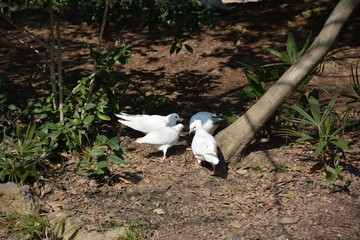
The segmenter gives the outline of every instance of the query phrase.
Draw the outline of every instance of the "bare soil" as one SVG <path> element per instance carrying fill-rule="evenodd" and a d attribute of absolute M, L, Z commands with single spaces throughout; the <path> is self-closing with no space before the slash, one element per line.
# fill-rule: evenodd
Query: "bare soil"
<path fill-rule="evenodd" d="M 74 172 L 75 160 L 54 166 L 56 175 L 50 177 L 44 186 L 48 186 L 49 191 L 39 195 L 44 204 L 43 211 L 53 211 L 58 208 L 74 210 L 87 221 L 89 229 L 103 230 L 112 222 L 123 224 L 143 223 L 141 239 L 329 239 L 360 239 L 360 144 L 358 131 L 350 133 L 345 137 L 351 147 L 346 152 L 349 164 L 344 169 L 344 180 L 327 185 L 323 183 L 325 176 L 322 170 L 312 170 L 316 163 L 307 149 L 299 146 L 284 150 L 280 147 L 283 143 L 275 139 L 262 138 L 252 144 L 246 156 L 240 163 L 227 167 L 219 177 L 209 176 L 206 168 L 193 167 L 194 160 L 190 147 L 192 137 L 184 130 L 177 145 L 169 150 L 170 162 L 161 162 L 161 154 L 133 141 L 142 135 L 118 124 L 114 117 L 111 130 L 121 137 L 126 159 L 129 163 L 122 167 L 112 166 L 110 175 L 103 181 L 95 181 Z M 104 44 L 110 49 L 120 37 L 132 42 L 132 52 L 127 66 L 117 66 L 118 75 L 141 84 L 144 89 L 165 95 L 178 105 L 177 111 L 186 121 L 198 110 L 239 116 L 251 106 L 252 101 L 229 97 L 247 84 L 239 61 L 259 66 L 279 60 L 264 51 L 262 46 L 284 51 L 287 34 L 290 30 L 301 45 L 311 31 L 317 35 L 334 6 L 332 1 L 269 1 L 257 3 L 231 4 L 232 13 L 222 13 L 216 29 L 203 28 L 201 32 L 190 36 L 186 42 L 194 49 L 193 55 L 185 50 L 178 54 L 169 55 L 172 38 L 121 23 L 111 24 L 107 27 Z M 343 30 L 337 43 L 322 64 L 324 71 L 310 83 L 330 85 L 329 93 L 321 92 L 320 99 L 325 101 L 338 92 L 352 94 L 349 61 L 360 60 L 359 31 L 360 16 L 358 10 Z M 41 59 L 26 45 L 19 43 L 18 39 L 25 41 L 43 51 L 35 42 L 16 29 L 1 20 L 0 26 L 8 35 L 1 31 L 0 71 L 9 77 L 11 84 L 9 88 L 14 89 L 14 99 L 32 96 L 27 90 L 28 79 L 33 68 Z M 88 58 L 89 51 L 85 45 L 96 43 L 100 26 L 79 22 L 75 16 L 67 16 L 62 21 L 62 37 L 65 72 L 71 77 L 91 73 L 92 65 Z M 14 13 L 15 22 L 46 41 L 49 35 L 47 15 L 36 10 Z M 34 84 L 44 84 L 39 78 Z M 339 105 L 337 110 L 342 111 L 343 107 Z"/>

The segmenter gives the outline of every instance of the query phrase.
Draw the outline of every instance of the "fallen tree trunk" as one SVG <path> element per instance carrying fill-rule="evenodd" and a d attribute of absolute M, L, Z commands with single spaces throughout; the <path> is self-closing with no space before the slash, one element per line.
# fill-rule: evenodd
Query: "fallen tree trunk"
<path fill-rule="evenodd" d="M 326 55 L 330 50 L 345 23 L 360 2 L 360 0 L 341 0 L 337 5 L 327 20 L 321 31 L 309 48 L 299 60 L 299 61 L 290 67 L 281 77 L 247 112 L 231 125 L 217 134 L 216 139 L 221 152 L 226 162 L 233 163 L 239 161 L 243 152 L 253 139 L 257 132 L 265 125 L 267 121 L 275 112 L 278 108 L 302 82 L 305 77 L 315 69 L 318 64 Z"/>

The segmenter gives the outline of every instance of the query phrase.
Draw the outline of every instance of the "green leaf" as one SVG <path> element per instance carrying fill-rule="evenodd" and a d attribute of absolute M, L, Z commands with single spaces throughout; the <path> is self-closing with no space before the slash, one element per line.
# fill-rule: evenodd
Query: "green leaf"
<path fill-rule="evenodd" d="M 125 163 L 124 159 L 114 154 L 110 154 L 108 157 L 109 161 L 115 164 L 121 165 Z"/>
<path fill-rule="evenodd" d="M 316 124 L 316 125 L 320 125 L 321 124 L 321 120 L 322 116 L 321 115 L 320 105 L 318 101 L 318 100 L 311 96 L 308 101 L 309 101 L 310 110 L 312 114 L 312 118 Z"/>
<path fill-rule="evenodd" d="M 311 31 L 307 38 L 299 54 L 299 57 L 302 56 L 308 47 L 308 45 L 309 45 L 312 34 L 312 33 Z"/>
<path fill-rule="evenodd" d="M 85 105 L 85 110 L 88 110 L 96 107 L 97 105 L 93 103 L 90 103 Z"/>
<path fill-rule="evenodd" d="M 263 49 L 271 54 L 272 54 L 282 59 L 283 58 L 283 54 L 275 50 L 263 47 Z"/>
<path fill-rule="evenodd" d="M 343 150 L 345 150 L 349 149 L 348 145 L 343 139 L 336 137 L 331 139 L 331 143 L 332 143 Z"/>
<path fill-rule="evenodd" d="M 98 169 L 88 170 L 88 171 L 87 175 L 90 176 L 96 175 L 100 175 L 104 174 L 104 171 L 100 168 L 96 168 Z"/>
<path fill-rule="evenodd" d="M 92 149 L 89 153 L 90 156 L 100 156 L 105 154 L 105 150 L 104 149 L 100 149 L 96 148 L 94 149 Z"/>
<path fill-rule="evenodd" d="M 175 43 L 177 42 L 173 43 L 170 49 L 170 54 L 173 54 L 175 51 L 177 47 L 177 43 Z"/>
<path fill-rule="evenodd" d="M 317 122 L 304 110 L 298 106 L 297 105 L 294 105 L 290 107 L 292 108 L 305 118 L 306 119 L 303 119 L 307 121 L 303 121 L 305 125 L 306 124 L 314 126 L 317 126 Z M 299 118 L 298 120 L 300 120 Z"/>
<path fill-rule="evenodd" d="M 12 104 L 11 104 L 7 106 L 9 107 L 8 108 L 11 110 L 19 110 L 19 108 Z"/>
<path fill-rule="evenodd" d="M 103 114 L 99 112 L 97 112 L 96 114 L 101 120 L 105 120 L 108 121 L 112 119 L 107 115 Z"/>
<path fill-rule="evenodd" d="M 94 119 L 94 115 L 90 115 L 86 117 L 83 121 L 84 124 L 87 125 L 91 123 Z"/>
<path fill-rule="evenodd" d="M 43 119 L 47 118 L 48 115 L 46 113 L 42 113 L 44 114 L 36 115 L 38 119 Z"/>
<path fill-rule="evenodd" d="M 108 167 L 109 163 L 108 161 L 99 161 L 96 163 L 96 167 L 100 168 L 104 168 Z"/>
<path fill-rule="evenodd" d="M 295 63 L 297 59 L 297 46 L 292 33 L 290 32 L 288 33 L 287 44 L 287 51 L 290 62 L 288 63 L 291 64 L 291 65 Z"/>
<path fill-rule="evenodd" d="M 97 135 L 97 141 L 101 142 L 102 144 L 106 142 L 108 140 L 107 136 L 103 135 Z"/>
<path fill-rule="evenodd" d="M 331 111 L 337 99 L 340 95 L 341 94 L 336 94 L 330 101 L 327 106 L 325 110 L 321 119 L 321 122 L 324 122 L 326 118 L 327 118 Z"/>
<path fill-rule="evenodd" d="M 115 137 L 111 138 L 111 139 L 107 141 L 107 145 L 112 149 L 118 150 L 120 148 L 119 143 L 120 140 L 119 137 Z"/>
<path fill-rule="evenodd" d="M 193 53 L 193 51 L 192 47 L 186 44 L 184 44 L 184 45 L 188 52 Z"/>
<path fill-rule="evenodd" d="M 326 141 L 322 141 L 318 142 L 316 145 L 315 143 L 316 149 L 314 153 L 315 157 L 318 158 L 322 153 L 325 148 L 328 144 L 328 142 Z"/>

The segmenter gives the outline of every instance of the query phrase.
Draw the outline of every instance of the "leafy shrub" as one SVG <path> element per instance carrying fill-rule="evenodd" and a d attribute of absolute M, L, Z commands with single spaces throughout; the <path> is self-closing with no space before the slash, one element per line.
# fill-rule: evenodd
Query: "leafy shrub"
<path fill-rule="evenodd" d="M 314 148 L 313 151 L 314 157 L 324 165 L 324 168 L 327 175 L 326 183 L 338 179 L 342 179 L 341 173 L 341 169 L 339 166 L 340 157 L 336 154 L 340 152 L 343 159 L 345 159 L 344 150 L 348 149 L 348 144 L 339 136 L 342 130 L 348 125 L 344 122 L 336 121 L 337 117 L 335 113 L 332 112 L 334 105 L 340 94 L 336 94 L 329 102 L 325 109 L 322 111 L 318 100 L 311 96 L 308 101 L 309 105 L 309 110 L 307 111 L 297 105 L 293 105 L 292 109 L 298 113 L 298 117 L 288 119 L 297 126 L 302 129 L 302 131 L 291 129 L 285 129 L 281 130 L 281 135 L 291 137 L 295 137 L 297 143 L 304 144 L 309 141 Z M 316 134 L 312 134 L 311 130 L 315 130 Z M 310 129 L 310 133 L 306 132 Z"/>
<path fill-rule="evenodd" d="M 244 87 L 243 91 L 245 95 L 249 97 L 258 99 L 263 96 L 267 89 L 278 80 L 280 75 L 280 71 L 279 66 L 282 66 L 284 71 L 285 71 L 292 65 L 303 55 L 309 44 L 311 36 L 311 33 L 309 35 L 300 51 L 298 51 L 297 45 L 294 38 L 292 33 L 290 31 L 288 34 L 286 47 L 287 51 L 286 53 L 282 53 L 273 49 L 265 48 L 263 49 L 279 58 L 283 61 L 279 63 L 272 63 L 264 65 L 260 67 L 253 66 L 245 63 L 240 63 L 245 69 L 245 76 L 248 82 L 248 85 Z M 315 71 L 306 77 L 303 82 L 298 88 L 298 91 L 303 94 L 306 92 L 306 87 L 307 85 L 314 75 Z M 241 94 L 235 96 L 242 96 Z"/>
<path fill-rule="evenodd" d="M 36 124 L 30 124 L 25 133 L 22 133 L 19 125 L 17 125 L 14 133 L 9 137 L 4 134 L 4 141 L 0 148 L 0 180 L 3 181 L 24 182 L 30 178 L 32 178 L 36 181 L 38 181 L 40 177 L 39 171 L 43 164 L 44 159 L 48 153 L 43 147 L 46 142 L 45 142 L 40 133 L 36 128 Z"/>
<path fill-rule="evenodd" d="M 271 70 L 261 67 L 252 66 L 244 63 L 240 63 L 245 69 L 245 76 L 248 82 L 248 86 L 247 84 L 243 89 L 243 94 L 239 94 L 233 95 L 233 97 L 242 97 L 244 93 L 245 96 L 252 98 L 256 98 L 257 100 L 262 97 L 269 87 L 270 86 L 279 79 L 278 69 L 275 68 Z"/>
<path fill-rule="evenodd" d="M 308 47 L 310 42 L 311 36 L 311 32 L 308 36 L 305 42 L 300 51 L 298 51 L 298 48 L 295 40 L 293 34 L 289 32 L 287 37 L 287 41 L 286 48 L 287 52 L 286 53 L 282 53 L 278 51 L 271 49 L 267 48 L 263 48 L 263 49 L 272 54 L 278 57 L 283 61 L 279 63 L 275 63 L 264 65 L 264 67 L 275 66 L 284 66 L 287 68 L 286 69 L 298 61 L 300 57 L 304 54 Z"/>
<path fill-rule="evenodd" d="M 10 226 L 10 235 L 15 236 L 19 239 L 63 239 L 66 234 L 74 232 L 78 230 L 82 226 L 74 226 L 64 232 L 66 218 L 61 219 L 54 227 L 46 217 L 39 214 L 39 208 L 34 212 L 30 212 L 20 213 L 15 211 L 5 216 Z"/>
<path fill-rule="evenodd" d="M 101 177 L 108 172 L 108 168 L 110 164 L 114 164 L 121 165 L 125 163 L 125 162 L 122 156 L 123 152 L 119 144 L 119 137 L 114 137 L 109 139 L 104 135 L 98 135 L 95 142 L 93 147 L 85 152 L 83 159 L 79 162 L 82 164 L 80 171 L 85 172 L 88 177 Z"/>

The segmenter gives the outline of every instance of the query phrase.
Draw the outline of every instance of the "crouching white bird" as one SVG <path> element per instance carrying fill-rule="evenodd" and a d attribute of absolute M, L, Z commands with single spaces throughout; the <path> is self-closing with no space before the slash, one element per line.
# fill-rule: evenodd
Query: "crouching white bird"
<path fill-rule="evenodd" d="M 170 127 L 164 127 L 153 130 L 148 133 L 143 137 L 136 140 L 136 142 L 141 143 L 147 143 L 153 147 L 161 151 L 163 151 L 163 158 L 164 162 L 167 158 L 166 157 L 167 150 L 171 147 L 176 144 L 179 138 L 179 136 L 184 126 L 183 124 L 177 124 L 177 125 Z"/>
<path fill-rule="evenodd" d="M 196 120 L 194 121 L 195 125 L 195 135 L 193 138 L 191 146 L 194 155 L 196 159 L 196 161 L 195 165 L 197 166 L 201 166 L 201 162 L 204 161 L 208 162 L 212 165 L 213 169 L 214 170 L 208 173 L 211 175 L 217 175 L 217 173 L 215 169 L 217 164 L 219 163 L 219 159 L 217 155 L 217 147 L 216 142 L 214 137 L 206 131 L 204 129 L 202 125 L 200 120 Z"/>
<path fill-rule="evenodd" d="M 194 132 L 195 128 L 195 120 L 200 120 L 202 125 L 203 129 L 208 132 L 212 135 L 214 132 L 219 126 L 219 125 L 217 122 L 221 120 L 217 115 L 209 112 L 198 112 L 191 117 L 189 123 L 189 133 L 190 133 Z"/>
<path fill-rule="evenodd" d="M 118 121 L 123 124 L 133 129 L 144 133 L 148 133 L 153 130 L 164 127 L 171 127 L 176 125 L 178 121 L 182 121 L 181 120 L 178 114 L 174 113 L 170 114 L 166 116 L 154 115 L 134 115 L 123 113 L 119 113 L 121 114 L 116 114 L 114 115 L 120 118 Z"/>

